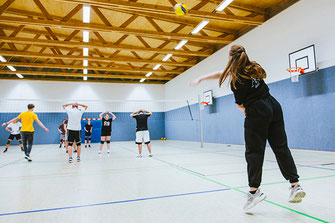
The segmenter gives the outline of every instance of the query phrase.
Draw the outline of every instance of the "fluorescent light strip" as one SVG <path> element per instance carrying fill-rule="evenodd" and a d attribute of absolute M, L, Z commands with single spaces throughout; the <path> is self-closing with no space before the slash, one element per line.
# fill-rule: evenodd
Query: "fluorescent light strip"
<path fill-rule="evenodd" d="M 16 69 L 12 66 L 6 66 L 12 71 L 16 71 Z"/>
<path fill-rule="evenodd" d="M 149 72 L 144 76 L 148 77 L 151 76 L 153 72 Z"/>
<path fill-rule="evenodd" d="M 83 31 L 83 42 L 89 42 L 89 31 Z"/>
<path fill-rule="evenodd" d="M 189 41 L 187 40 L 181 40 L 178 44 L 174 49 L 177 50 L 181 48 L 183 46 Z"/>
<path fill-rule="evenodd" d="M 88 51 L 89 53 L 88 49 L 89 48 L 83 48 L 83 56 L 88 56 Z"/>
<path fill-rule="evenodd" d="M 17 77 L 21 78 L 21 79 L 25 77 L 21 74 L 19 73 L 15 74 L 17 75 Z"/>
<path fill-rule="evenodd" d="M 216 11 L 223 11 L 227 6 L 233 2 L 233 0 L 225 0 L 221 2 L 216 9 Z"/>
<path fill-rule="evenodd" d="M 88 70 L 87 69 L 83 69 L 83 74 L 88 74 Z"/>
<path fill-rule="evenodd" d="M 7 61 L 4 57 L 0 55 L 0 61 L 3 62 L 7 62 Z"/>
<path fill-rule="evenodd" d="M 167 61 L 173 54 L 168 54 L 161 60 L 163 61 Z"/>
<path fill-rule="evenodd" d="M 84 5 L 83 8 L 83 23 L 90 23 L 90 11 L 91 13 L 90 9 L 91 9 L 89 5 Z"/>
<path fill-rule="evenodd" d="M 88 79 L 88 77 L 87 76 L 83 76 L 83 80 L 87 81 Z"/>
<path fill-rule="evenodd" d="M 143 82 L 147 79 L 144 78 L 139 81 L 142 82 Z"/>
<path fill-rule="evenodd" d="M 88 60 L 83 60 L 83 66 L 88 66 Z"/>
<path fill-rule="evenodd" d="M 193 30 L 191 33 L 194 34 L 196 34 L 202 29 L 209 23 L 209 20 L 204 20 L 198 24 Z"/>
<path fill-rule="evenodd" d="M 160 68 L 161 64 L 157 64 L 153 69 L 154 70 L 156 70 Z"/>

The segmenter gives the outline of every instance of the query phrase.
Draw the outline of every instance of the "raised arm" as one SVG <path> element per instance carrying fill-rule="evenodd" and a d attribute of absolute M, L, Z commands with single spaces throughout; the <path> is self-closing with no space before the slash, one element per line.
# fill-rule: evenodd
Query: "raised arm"
<path fill-rule="evenodd" d="M 150 115 L 152 115 L 152 112 L 151 112 L 144 110 L 143 111 L 144 113 Z"/>
<path fill-rule="evenodd" d="M 87 110 L 88 106 L 83 104 L 78 104 L 78 106 L 84 107 L 85 110 Z"/>
<path fill-rule="evenodd" d="M 103 113 L 99 114 L 99 117 L 102 121 L 103 117 L 103 114 L 106 112 L 101 112 Z"/>
<path fill-rule="evenodd" d="M 206 80 L 219 79 L 221 74 L 222 74 L 223 71 L 214 71 L 216 72 L 212 72 L 201 76 L 194 80 L 190 82 L 190 86 L 195 86 L 197 85 L 204 80 Z"/>
<path fill-rule="evenodd" d="M 11 120 L 7 122 L 2 124 L 2 128 L 3 127 L 15 121 L 18 121 L 20 119 L 17 117 L 15 118 L 14 118 Z"/>
<path fill-rule="evenodd" d="M 108 112 L 112 117 L 113 121 L 114 119 L 115 121 L 116 117 L 112 112 L 108 111 Z"/>
<path fill-rule="evenodd" d="M 131 115 L 130 113 L 130 117 L 133 117 L 137 115 L 138 112 L 139 114 L 140 110 L 139 110 L 135 112 L 134 111 Z"/>
<path fill-rule="evenodd" d="M 43 124 L 39 119 L 37 119 L 35 120 L 37 124 L 43 128 L 48 134 L 49 132 L 49 131 Z"/>
<path fill-rule="evenodd" d="M 71 105 L 73 105 L 73 103 L 69 103 L 71 104 L 66 104 L 62 105 L 63 109 L 67 109 L 65 108 Z"/>

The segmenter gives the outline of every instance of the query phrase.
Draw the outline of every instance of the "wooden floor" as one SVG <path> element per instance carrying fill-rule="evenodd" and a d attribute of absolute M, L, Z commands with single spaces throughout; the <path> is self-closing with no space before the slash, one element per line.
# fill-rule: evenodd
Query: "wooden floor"
<path fill-rule="evenodd" d="M 196 142 L 154 141 L 152 145 L 154 157 L 149 159 L 145 150 L 143 159 L 137 159 L 136 145 L 132 142 L 112 142 L 112 152 L 108 156 L 105 149 L 103 154 L 98 155 L 98 144 L 94 144 L 93 148 L 83 150 L 81 163 L 68 164 L 64 149 L 59 149 L 57 145 L 37 145 L 33 147 L 32 158 L 34 162 L 28 163 L 23 158 L 23 154 L 17 146 L 12 146 L 7 153 L 0 155 L 0 222 L 13 223 L 89 222 L 142 223 L 179 223 L 268 222 L 335 222 L 335 153 L 313 151 L 291 150 L 297 164 L 302 186 L 307 193 L 303 203 L 297 204 L 288 203 L 289 185 L 281 175 L 271 149 L 267 150 L 264 166 L 262 191 L 267 194 L 267 200 L 245 213 L 242 208 L 245 201 L 244 194 L 248 190 L 247 183 L 246 166 L 243 147 L 218 144 L 206 144 L 202 150 Z"/>

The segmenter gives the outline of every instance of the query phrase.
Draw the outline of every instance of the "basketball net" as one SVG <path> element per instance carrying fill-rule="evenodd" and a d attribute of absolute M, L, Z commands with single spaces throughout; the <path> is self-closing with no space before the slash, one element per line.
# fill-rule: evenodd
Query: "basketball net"
<path fill-rule="evenodd" d="M 299 67 L 294 67 L 286 69 L 290 74 L 291 78 L 291 82 L 299 82 L 299 75 L 304 73 L 305 72 L 303 68 Z"/>

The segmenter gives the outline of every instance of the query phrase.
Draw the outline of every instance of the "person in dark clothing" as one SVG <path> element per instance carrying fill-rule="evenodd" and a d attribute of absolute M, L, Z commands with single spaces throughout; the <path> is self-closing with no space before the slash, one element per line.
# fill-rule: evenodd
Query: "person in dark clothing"
<path fill-rule="evenodd" d="M 148 129 L 147 121 L 149 116 L 153 115 L 152 114 L 151 112 L 143 110 L 138 110 L 140 111 L 135 112 L 130 115 L 131 117 L 136 119 L 137 124 L 136 131 L 136 141 L 135 141 L 138 146 L 139 153 L 138 158 L 142 158 L 142 146 L 143 140 L 147 146 L 149 153 L 149 157 L 152 157 L 150 141 L 150 135 Z"/>
<path fill-rule="evenodd" d="M 219 87 L 229 78 L 230 83 L 230 87 L 234 94 L 236 106 L 245 114 L 244 130 L 246 149 L 245 155 L 246 157 L 249 185 L 250 189 L 244 209 L 248 210 L 266 198 L 265 194 L 260 191 L 259 187 L 261 183 L 262 169 L 267 139 L 275 155 L 281 172 L 285 179 L 291 183 L 289 202 L 294 203 L 300 203 L 306 194 L 303 190 L 299 183 L 297 169 L 288 146 L 284 123 L 283 113 L 280 105 L 274 97 L 270 95 L 268 87 L 263 79 L 266 78 L 266 73 L 262 67 L 254 61 L 250 61 L 243 46 L 237 45 L 233 45 L 230 50 L 228 63 L 224 71 L 215 72 L 204 75 L 191 82 L 191 85 L 198 85 L 202 80 L 219 79 Z"/>
<path fill-rule="evenodd" d="M 110 141 L 112 129 L 112 123 L 115 119 L 116 117 L 112 112 L 108 111 L 101 113 L 99 116 L 102 122 L 101 135 L 101 142 L 100 149 L 98 153 L 101 154 L 102 152 L 103 146 L 106 140 L 107 144 L 107 152 L 109 155 L 110 151 Z M 109 113 L 112 117 L 112 118 L 109 117 Z M 103 116 L 104 114 L 104 118 Z"/>
<path fill-rule="evenodd" d="M 93 127 L 90 120 L 87 120 L 87 124 L 84 126 L 85 134 L 85 148 L 87 148 L 87 143 L 88 141 L 88 146 L 91 147 L 91 136 L 93 128 Z"/>
<path fill-rule="evenodd" d="M 61 148 L 63 143 L 63 141 L 65 145 L 65 140 L 66 128 L 65 119 L 62 124 L 58 127 L 58 130 L 60 134 L 60 143 L 59 148 Z"/>

